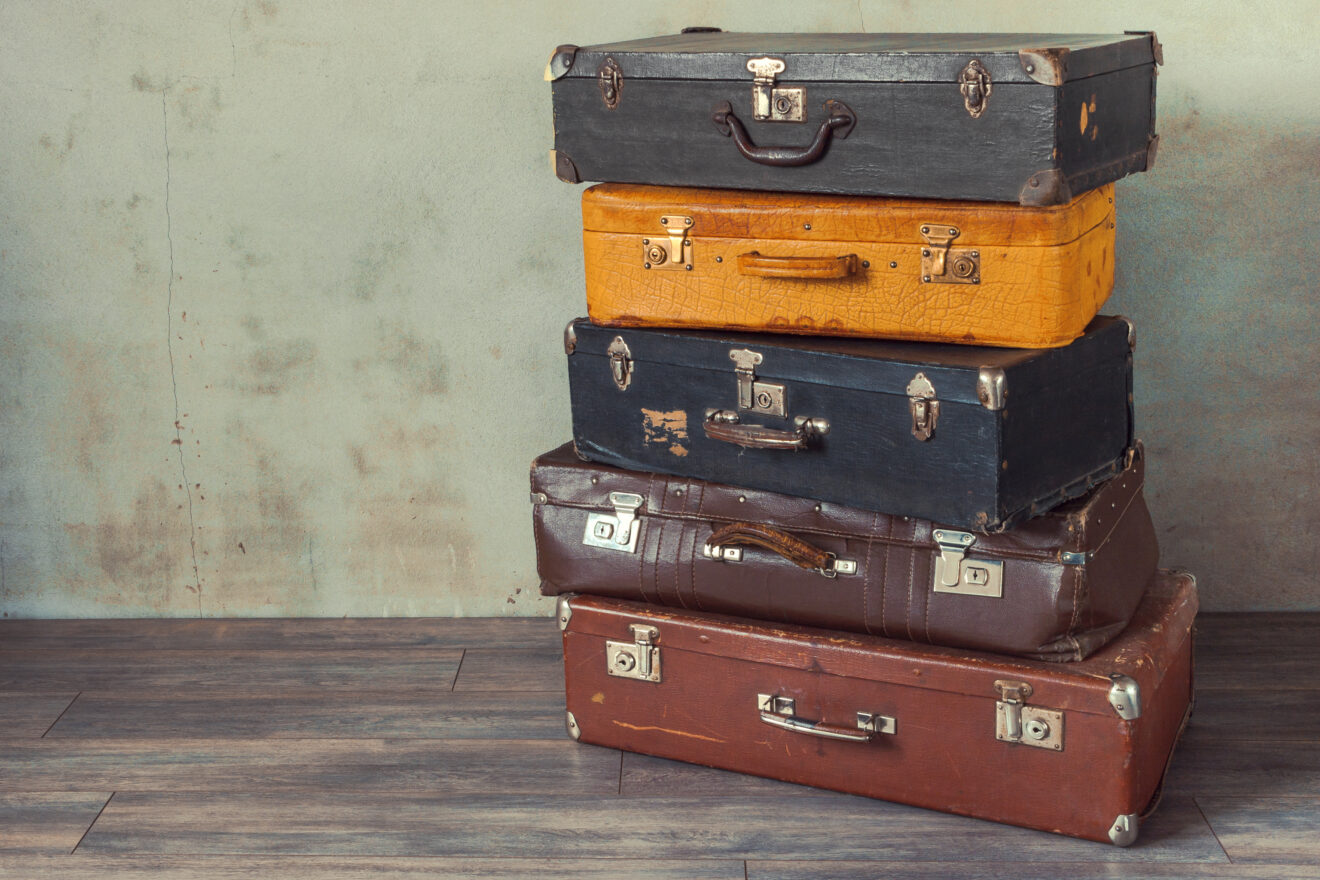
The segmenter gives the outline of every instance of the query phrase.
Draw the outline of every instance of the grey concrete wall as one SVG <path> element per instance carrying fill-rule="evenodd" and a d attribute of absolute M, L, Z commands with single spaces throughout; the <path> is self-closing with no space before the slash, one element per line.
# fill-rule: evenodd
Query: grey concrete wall
<path fill-rule="evenodd" d="M 552 47 L 643 36 L 703 23 L 743 30 L 889 30 L 1110 31 L 1156 28 L 1167 49 L 1159 84 L 1162 149 L 1156 171 L 1119 184 L 1118 285 L 1110 309 L 1134 317 L 1139 329 L 1136 384 L 1139 425 L 1150 454 L 1150 497 L 1168 563 L 1198 572 L 1208 609 L 1320 608 L 1316 437 L 1320 423 L 1314 267 L 1319 265 L 1320 106 L 1307 95 L 1320 18 L 1307 0 L 1267 3 L 899 2 L 602 4 L 598 3 L 296 2 L 289 0 L 2 2 L 0 6 L 0 579 L 0 613 L 9 616 L 538 614 L 549 608 L 537 595 L 525 484 L 528 460 L 570 434 L 560 329 L 583 305 L 577 188 L 558 182 L 549 171 L 550 101 L 540 73 Z"/>

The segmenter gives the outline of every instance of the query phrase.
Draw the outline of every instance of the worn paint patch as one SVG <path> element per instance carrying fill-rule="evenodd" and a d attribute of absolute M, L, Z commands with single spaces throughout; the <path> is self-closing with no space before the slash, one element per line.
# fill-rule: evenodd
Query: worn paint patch
<path fill-rule="evenodd" d="M 641 412 L 643 420 L 644 441 L 647 445 L 664 447 L 672 454 L 679 457 L 685 457 L 688 453 L 688 443 L 687 416 L 684 410 L 661 411 L 642 408 Z"/>
<path fill-rule="evenodd" d="M 605 701 L 605 696 L 603 692 L 596 692 L 591 698 L 591 702 L 599 704 L 603 704 Z"/>

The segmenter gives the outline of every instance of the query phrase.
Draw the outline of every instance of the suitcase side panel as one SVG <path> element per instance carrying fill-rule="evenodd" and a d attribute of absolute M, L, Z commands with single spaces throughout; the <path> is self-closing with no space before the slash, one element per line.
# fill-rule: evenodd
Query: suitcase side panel
<path fill-rule="evenodd" d="M 1154 64 L 1148 64 L 1068 82 L 1058 91 L 1059 160 L 1071 192 L 1080 192 L 1095 185 L 1096 180 L 1108 180 L 1147 169 L 1150 142 L 1154 135 Z"/>
<path fill-rule="evenodd" d="M 1055 88 L 1034 83 L 1006 86 L 993 91 L 994 110 L 977 119 L 969 116 L 954 83 L 824 83 L 808 86 L 805 125 L 764 123 L 751 120 L 750 81 L 627 79 L 627 74 L 616 109 L 607 109 L 595 79 L 571 76 L 553 82 L 556 152 L 570 159 L 582 180 L 667 185 L 1016 202 L 1030 177 L 1055 167 Z M 773 167 L 746 160 L 710 118 L 719 103 L 730 102 L 754 144 L 805 148 L 828 115 L 821 105 L 827 99 L 842 101 L 858 119 L 846 139 L 834 139 L 819 162 L 795 167 Z M 1066 202 L 1070 196 L 1060 193 L 1057 198 L 1037 200 L 1038 205 Z"/>

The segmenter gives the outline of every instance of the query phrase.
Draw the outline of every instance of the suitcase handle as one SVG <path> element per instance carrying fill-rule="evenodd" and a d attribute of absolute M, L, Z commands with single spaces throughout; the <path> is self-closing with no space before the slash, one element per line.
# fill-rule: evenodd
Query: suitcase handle
<path fill-rule="evenodd" d="M 837 279 L 849 277 L 857 272 L 858 260 L 856 254 L 828 257 L 786 256 L 766 256 L 754 251 L 738 256 L 738 269 L 740 274 L 754 277 L 804 279 Z"/>
<path fill-rule="evenodd" d="M 792 698 L 769 694 L 757 694 L 757 701 L 760 720 L 764 723 L 794 732 L 825 738 L 855 742 L 871 742 L 879 734 L 895 735 L 897 731 L 897 718 L 869 712 L 856 712 L 856 727 L 852 728 L 803 718 L 795 714 L 796 701 Z"/>
<path fill-rule="evenodd" d="M 817 418 L 813 419 L 799 416 L 795 420 L 795 426 L 792 430 L 770 428 L 758 425 L 740 423 L 739 414 L 728 410 L 713 410 L 708 413 L 703 425 L 704 432 L 708 438 L 748 448 L 775 450 L 802 450 L 810 448 L 811 438 L 829 433 L 829 426 L 826 420 Z"/>
<path fill-rule="evenodd" d="M 856 124 L 856 117 L 848 106 L 839 101 L 827 100 L 823 106 L 828 115 L 821 123 L 811 143 L 805 147 L 775 146 L 758 146 L 752 142 L 745 128 L 735 115 L 729 101 L 722 102 L 713 109 L 712 120 L 722 135 L 732 137 L 739 153 L 749 160 L 760 164 L 782 167 L 800 166 L 814 163 L 822 157 L 828 148 L 832 138 L 846 138 Z"/>
<path fill-rule="evenodd" d="M 771 551 L 802 568 L 816 571 L 831 577 L 835 576 L 833 565 L 835 554 L 816 547 L 788 533 L 764 524 L 745 522 L 735 522 L 717 529 L 707 538 L 706 547 L 713 549 L 730 545 L 747 545 L 760 547 Z"/>

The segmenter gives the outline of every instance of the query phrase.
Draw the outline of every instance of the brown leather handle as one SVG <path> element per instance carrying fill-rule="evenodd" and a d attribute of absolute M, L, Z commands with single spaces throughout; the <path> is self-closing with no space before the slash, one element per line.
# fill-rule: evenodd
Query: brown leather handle
<path fill-rule="evenodd" d="M 738 271 L 743 275 L 756 277 L 802 279 L 839 279 L 848 277 L 856 273 L 859 263 L 856 254 L 821 257 L 799 256 L 767 256 L 755 251 L 738 256 Z"/>
<path fill-rule="evenodd" d="M 846 138 L 856 123 L 856 116 L 847 105 L 835 100 L 827 100 L 823 105 L 828 115 L 821 123 L 811 143 L 804 147 L 770 146 L 758 146 L 752 142 L 745 128 L 735 115 L 729 101 L 722 102 L 713 109 L 712 120 L 722 135 L 732 137 L 740 154 L 751 161 L 770 166 L 787 167 L 799 166 L 813 163 L 823 157 L 833 137 Z"/>
<path fill-rule="evenodd" d="M 829 425 L 824 419 L 797 418 L 793 429 L 776 429 L 758 425 L 741 423 L 738 414 L 727 410 L 711 411 L 703 424 L 704 432 L 708 438 L 748 448 L 775 450 L 800 450 L 809 449 L 812 437 L 828 433 Z"/>
<path fill-rule="evenodd" d="M 774 552 L 802 568 L 812 570 L 825 570 L 832 565 L 834 554 L 816 547 L 788 533 L 764 524 L 745 522 L 735 522 L 724 526 L 714 531 L 706 541 L 709 546 L 747 545 L 760 547 Z"/>

